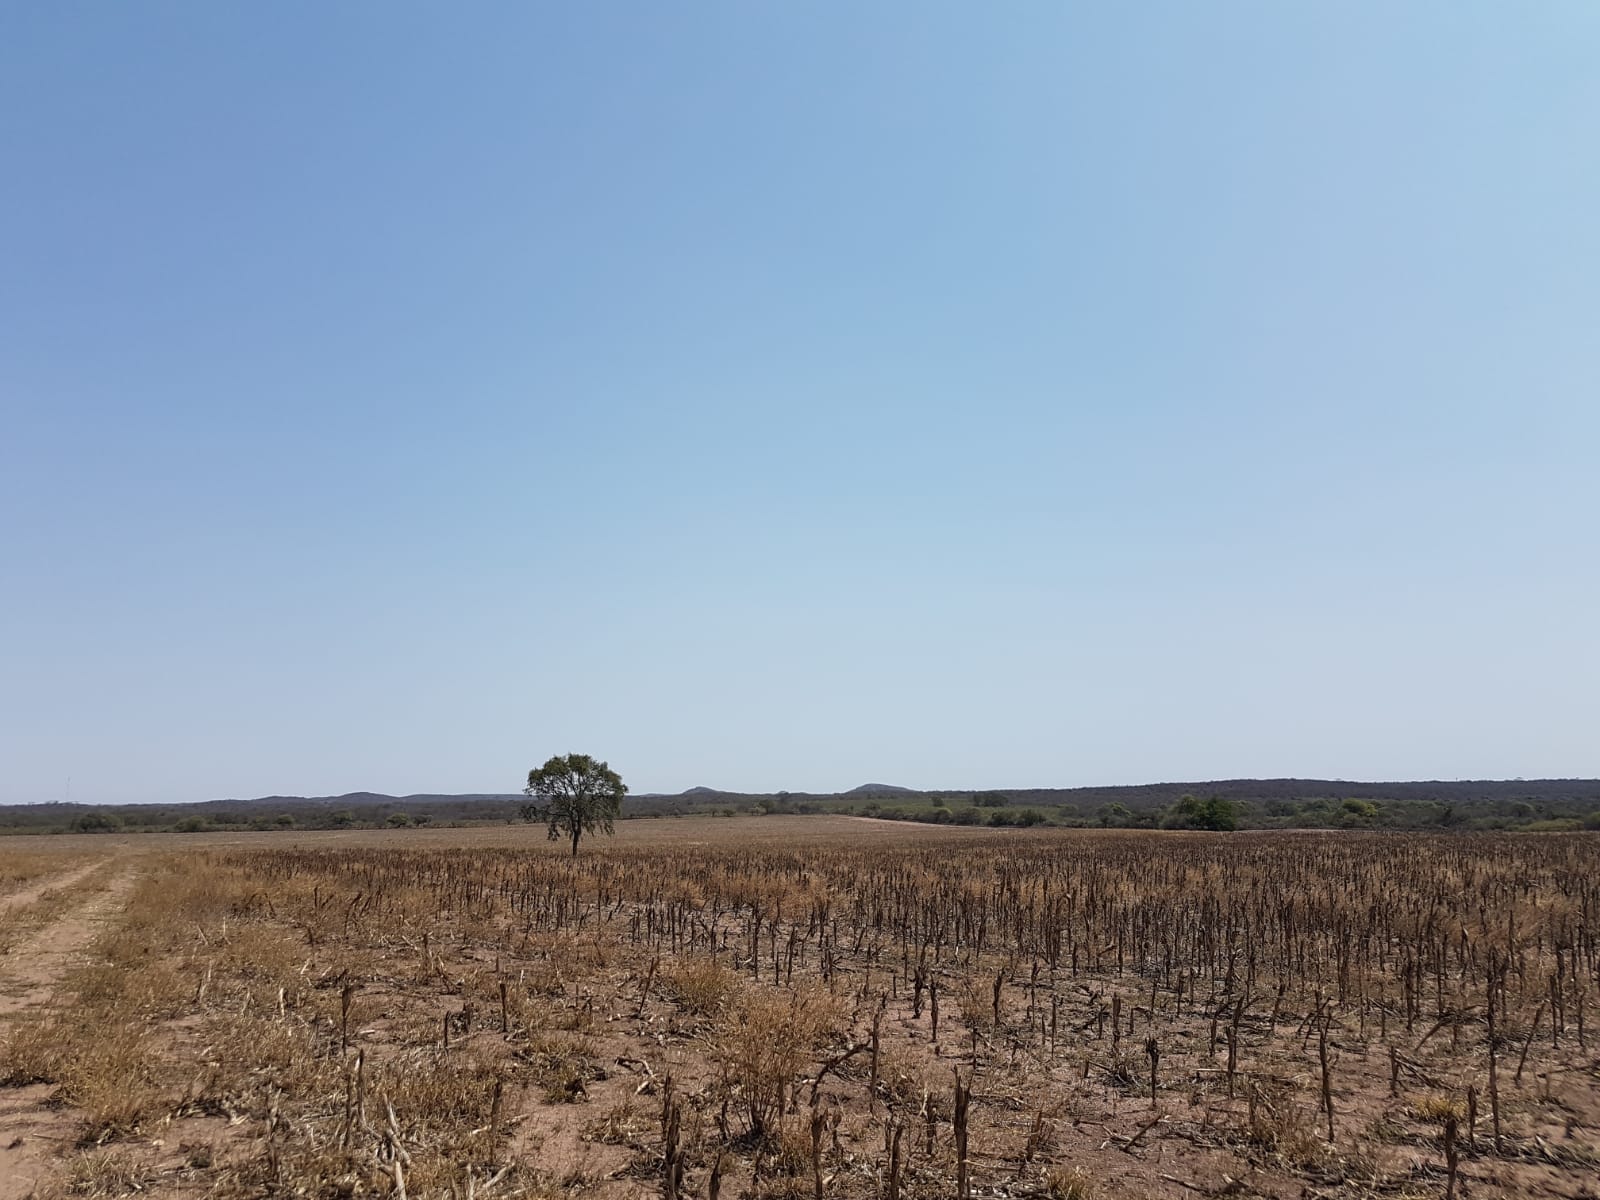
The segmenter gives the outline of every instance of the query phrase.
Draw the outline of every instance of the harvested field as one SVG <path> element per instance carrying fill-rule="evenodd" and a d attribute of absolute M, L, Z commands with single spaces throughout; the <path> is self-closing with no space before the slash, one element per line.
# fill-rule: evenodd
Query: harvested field
<path fill-rule="evenodd" d="M 1595 1196 L 1600 1167 L 1600 1059 L 1594 1046 L 1600 841 L 1595 835 L 1483 836 L 1026 832 L 912 827 L 839 816 L 628 821 L 572 859 L 534 828 L 34 839 L 0 845 L 0 875 L 32 890 L 0 913 L 7 954 L 0 958 L 0 1200 L 27 1195 L 753 1197 Z M 11 857 L 59 855 L 41 868 Z"/>

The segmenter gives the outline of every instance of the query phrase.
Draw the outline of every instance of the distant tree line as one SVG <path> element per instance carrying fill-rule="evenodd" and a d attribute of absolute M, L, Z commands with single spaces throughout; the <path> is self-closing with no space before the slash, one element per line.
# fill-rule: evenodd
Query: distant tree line
<path fill-rule="evenodd" d="M 886 819 L 969 826 L 1182 829 L 1510 830 L 1543 831 L 1600 830 L 1600 780 L 1494 781 L 1477 783 L 1353 784 L 1319 781 L 1227 781 L 1181 789 L 1173 785 L 1122 788 L 909 792 L 823 795 L 787 792 L 744 794 L 698 789 L 690 794 L 629 796 L 615 815 L 619 819 L 788 814 L 845 813 Z M 94 806 L 56 803 L 0 806 L 0 833 L 104 833 L 368 829 L 497 824 L 523 821 L 527 798 L 519 795 L 394 797 L 361 793 L 313 800 L 289 797 L 193 804 Z"/>

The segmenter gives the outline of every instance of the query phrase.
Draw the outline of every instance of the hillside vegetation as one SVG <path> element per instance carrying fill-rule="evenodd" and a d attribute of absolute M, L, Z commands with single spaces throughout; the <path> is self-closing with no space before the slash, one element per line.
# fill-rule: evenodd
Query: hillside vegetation
<path fill-rule="evenodd" d="M 623 818 L 837 813 L 936 824 L 1006 827 L 1055 826 L 1068 828 L 1474 830 L 1550 832 L 1600 828 L 1600 780 L 1427 781 L 1382 783 L 1299 779 L 1170 783 L 1115 787 L 920 791 L 888 784 L 865 784 L 842 793 L 739 793 L 698 786 L 675 795 L 647 794 L 628 798 L 623 807 Z M 326 797 L 277 796 L 186 804 L 92 806 L 62 803 L 0 806 L 0 832 L 23 833 L 329 829 L 485 824 L 518 821 L 525 799 L 520 793 L 388 795 L 362 792 Z"/>

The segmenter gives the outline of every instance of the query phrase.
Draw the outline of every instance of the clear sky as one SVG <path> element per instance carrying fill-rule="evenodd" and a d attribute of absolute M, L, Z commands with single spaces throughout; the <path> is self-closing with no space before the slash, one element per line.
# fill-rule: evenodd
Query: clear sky
<path fill-rule="evenodd" d="M 278 793 L 512 791 L 550 753 L 593 752 L 640 790 L 1055 786 L 1289 774 L 1371 779 L 1600 775 L 1600 4 L 1551 3 L 727 4 L 61 3 L 0 5 L 0 801 L 168 801 Z"/>

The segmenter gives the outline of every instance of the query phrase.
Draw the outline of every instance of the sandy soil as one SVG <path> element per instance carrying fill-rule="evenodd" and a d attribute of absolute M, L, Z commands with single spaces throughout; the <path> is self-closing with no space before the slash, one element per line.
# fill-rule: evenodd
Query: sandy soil
<path fill-rule="evenodd" d="M 427 949 L 364 927 L 355 884 L 332 871 L 317 882 L 329 912 L 343 912 L 301 950 L 302 924 L 294 924 L 294 960 L 305 957 L 308 986 L 292 1018 L 334 1002 L 346 968 L 355 982 L 353 1041 L 378 1071 L 390 1062 L 449 1063 L 422 1034 L 457 1016 L 464 1021 L 456 1053 L 516 1058 L 526 1033 L 495 1026 L 492 982 L 539 972 L 558 949 L 576 973 L 536 1008 L 544 1020 L 570 1018 L 596 1074 L 584 1078 L 580 1103 L 540 1100 L 538 1088 L 506 1094 L 513 1159 L 535 1160 L 574 1195 L 611 1200 L 656 1193 L 658 1179 L 638 1171 L 638 1145 L 651 1146 L 661 1078 L 671 1072 L 682 1095 L 708 1094 L 714 1082 L 709 1025 L 684 1015 L 662 991 L 650 995 L 648 956 L 630 959 L 627 914 L 610 913 L 608 931 L 553 934 L 527 954 L 494 929 L 513 915 L 499 909 L 484 930 L 469 935 L 462 912 L 441 908 Z M 1108 946 L 1061 995 L 1066 1055 L 1056 1053 L 1053 1012 L 1048 1056 L 1034 1027 L 1028 976 L 1014 963 L 1005 972 L 1006 1025 L 1014 1032 L 1027 999 L 1026 1029 L 1007 1065 L 1002 1044 L 985 1036 L 974 1158 L 997 1195 L 1043 1196 L 1023 1187 L 1017 1149 L 1032 1115 L 1050 1122 L 1055 1158 L 1086 1171 L 1104 1196 L 1251 1195 L 1276 1198 L 1375 1195 L 1354 1183 L 1243 1152 L 1215 1118 L 1240 1123 L 1247 1100 L 1218 1095 L 1218 1036 L 1191 998 L 1186 1015 L 1166 1019 L 1161 1100 L 1090 1078 L 1089 1063 L 1108 1059 L 1092 1020 L 1104 989 L 1120 990 L 1124 1012 L 1137 1013 L 1145 981 L 1099 963 Z M 538 827 L 519 824 L 471 828 L 0 838 L 0 854 L 60 849 L 63 869 L 0 901 L 0 932 L 12 928 L 11 954 L 0 956 L 0 1028 L 47 1003 L 156 855 L 192 849 L 512 849 L 538 856 L 567 854 Z M 1511 1073 L 1518 1045 L 1537 1049 L 1526 1087 L 1503 1084 L 1523 1130 L 1515 1156 L 1468 1155 L 1461 1174 L 1463 1197 L 1594 1197 L 1593 1180 L 1556 1157 L 1585 1145 L 1600 1122 L 1600 1090 L 1586 1084 L 1598 1067 L 1564 1040 L 1564 1062 L 1530 1029 L 1519 1028 L 1500 1062 Z M 821 847 L 831 856 L 865 846 L 931 845 L 935 853 L 1068 851 L 1075 833 L 927 826 L 845 817 L 666 818 L 626 822 L 595 848 L 670 851 L 690 866 L 704 858 L 694 847 Z M 1342 1146 L 1356 1146 L 1383 1170 L 1385 1196 L 1431 1197 L 1444 1194 L 1438 1149 L 1390 1092 L 1390 1063 L 1373 1037 L 1346 1024 L 1330 1037 Z M 43 1185 L 61 1186 L 81 1124 L 41 1086 L 0 1089 L 0 1200 L 25 1200 Z M 207 1146 L 221 1160 L 259 1157 L 262 1126 L 187 1109 L 113 1151 L 146 1167 L 159 1195 L 198 1194 L 200 1174 L 183 1170 L 189 1146 Z M 943 1045 L 931 1040 L 928 1016 L 916 1017 L 903 982 L 883 1012 L 886 1056 L 940 1075 L 979 1057 L 978 1034 L 964 1041 L 951 977 Z M 1253 1069 L 1262 1080 L 1287 1079 L 1300 1100 L 1313 1085 L 1296 1014 L 1279 1021 L 1268 996 L 1243 1024 Z M 852 1161 L 871 1161 L 880 1127 L 858 1120 L 863 1083 L 856 1075 L 822 1089 L 847 1111 L 843 1139 Z M 1426 1072 L 1451 1073 L 1448 1027 L 1403 1048 Z M 841 944 L 846 997 L 864 968 L 889 972 Z M 1450 1090 L 1420 1074 L 1401 1080 L 1407 1098 Z M 594 1131 L 617 1113 L 640 1128 L 601 1138 Z M 1093 833 L 1093 839 L 1149 839 L 1152 852 L 1174 835 Z M 175 1045 L 195 1034 L 187 1016 L 165 1026 Z M 725 1196 L 738 1196 L 750 1177 L 730 1165 Z M 292 909 L 280 895 L 271 922 L 249 918 L 267 931 Z M 215 860 L 254 863 L 249 854 Z M 184 1043 L 175 1057 L 200 1053 Z"/>
<path fill-rule="evenodd" d="M 75 870 L 50 875 L 29 884 L 17 891 L 0 898 L 0 919 L 37 904 L 48 892 L 68 890 L 74 887 L 103 866 L 103 860 L 95 860 Z"/>
<path fill-rule="evenodd" d="M 5 899 L 0 921 L 26 921 L 31 909 L 59 897 L 66 901 L 65 907 L 23 938 L 0 961 L 0 1030 L 31 1009 L 47 1004 L 64 975 L 76 964 L 109 919 L 117 913 L 134 877 L 130 869 L 102 860 L 60 875 L 50 876 Z M 23 1200 L 51 1175 L 59 1148 L 71 1140 L 76 1123 L 70 1115 L 48 1104 L 51 1087 L 41 1085 L 0 1090 L 0 1200 Z"/>

